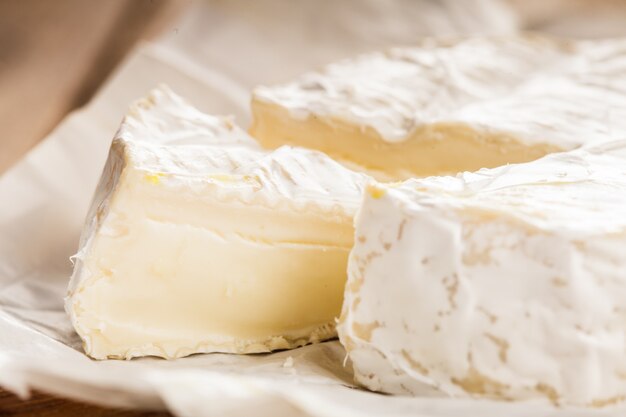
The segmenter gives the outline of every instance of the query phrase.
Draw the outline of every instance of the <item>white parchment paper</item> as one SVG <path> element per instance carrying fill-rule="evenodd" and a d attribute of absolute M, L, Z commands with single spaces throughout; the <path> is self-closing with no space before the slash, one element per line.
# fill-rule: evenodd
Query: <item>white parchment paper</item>
<path fill-rule="evenodd" d="M 589 416 L 591 411 L 559 409 L 543 403 L 513 404 L 459 399 L 394 397 L 366 392 L 353 386 L 350 364 L 344 364 L 345 352 L 337 341 L 272 354 L 241 356 L 218 354 L 197 355 L 172 362 L 150 358 L 128 361 L 93 361 L 86 357 L 62 307 L 71 265 L 68 258 L 76 251 L 81 225 L 105 159 L 111 139 L 129 103 L 158 84 L 166 83 L 202 110 L 219 114 L 233 114 L 244 127 L 249 121 L 249 89 L 257 84 L 284 81 L 310 68 L 356 53 L 410 42 L 426 34 L 503 33 L 517 30 L 519 20 L 497 0 L 403 0 L 392 2 L 372 0 L 326 1 L 230 0 L 199 3 L 158 42 L 141 46 L 119 69 L 87 107 L 68 116 L 41 145 L 0 178 L 0 386 L 26 397 L 32 388 L 75 399 L 111 406 L 169 410 L 178 416 L 376 416 Z M 593 415 L 624 415 L 625 410 L 604 410 Z"/>

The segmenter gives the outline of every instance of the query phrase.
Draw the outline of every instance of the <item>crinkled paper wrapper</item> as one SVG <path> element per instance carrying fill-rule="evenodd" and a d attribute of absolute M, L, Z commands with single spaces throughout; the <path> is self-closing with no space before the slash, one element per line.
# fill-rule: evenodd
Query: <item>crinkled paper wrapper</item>
<path fill-rule="evenodd" d="M 318 2 L 236 1 L 197 4 L 160 42 L 140 46 L 85 108 L 68 116 L 46 140 L 0 179 L 0 386 L 26 398 L 31 388 L 100 405 L 152 409 L 167 409 L 178 416 L 469 416 L 588 416 L 591 411 L 559 409 L 544 403 L 507 403 L 462 399 L 393 397 L 364 391 L 354 386 L 349 362 L 345 363 L 345 351 L 337 341 L 271 354 L 241 356 L 221 354 L 203 354 L 172 361 L 150 358 L 128 361 L 93 361 L 83 354 L 80 341 L 62 307 L 71 267 L 69 258 L 76 250 L 81 226 L 112 137 L 129 103 L 160 83 L 166 83 L 204 111 L 220 114 L 234 114 L 242 126 L 248 124 L 249 89 L 256 84 L 283 81 L 314 66 L 362 51 L 405 43 L 425 34 L 499 32 L 515 30 L 515 20 L 491 1 L 400 1 L 394 4 L 372 1 Z M 625 415 L 626 411 L 613 409 L 596 413 L 600 415 Z M 480 16 L 472 20 L 463 14 L 465 6 Z M 383 23 L 371 28 L 371 18 Z"/>

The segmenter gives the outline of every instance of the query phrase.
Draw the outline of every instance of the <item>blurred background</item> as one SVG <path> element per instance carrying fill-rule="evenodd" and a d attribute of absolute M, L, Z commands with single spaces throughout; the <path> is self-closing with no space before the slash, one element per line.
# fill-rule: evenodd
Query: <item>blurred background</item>
<path fill-rule="evenodd" d="M 410 44 L 423 36 L 447 36 L 514 33 L 520 31 L 537 31 L 563 37 L 581 39 L 626 36 L 626 0 L 342 0 L 143 0 L 0 0 L 0 174 L 6 171 L 50 133 L 68 113 L 88 103 L 113 74 L 141 50 L 146 50 L 178 71 L 202 80 L 216 92 L 228 91 L 233 103 L 226 109 L 202 109 L 223 113 L 234 113 L 243 126 L 247 121 L 248 90 L 258 84 L 284 81 L 308 69 L 365 51 Z M 0 390 L 0 416 L 157 415 L 99 408 L 39 395 L 25 402 Z M 127 95 L 139 98 L 152 82 L 149 65 L 142 70 L 146 80 L 136 79 L 136 90 Z M 119 114 L 123 113 L 128 98 L 119 97 Z M 181 91 L 191 99 L 207 92 Z"/>
<path fill-rule="evenodd" d="M 45 136 L 70 110 L 86 103 L 94 92 L 121 59 L 142 39 L 152 39 L 178 15 L 185 6 L 185 2 L 173 0 L 118 0 L 96 1 L 72 0 L 0 0 L 0 125 L 2 129 L 0 144 L 0 172 L 4 171 L 18 158 Z"/>

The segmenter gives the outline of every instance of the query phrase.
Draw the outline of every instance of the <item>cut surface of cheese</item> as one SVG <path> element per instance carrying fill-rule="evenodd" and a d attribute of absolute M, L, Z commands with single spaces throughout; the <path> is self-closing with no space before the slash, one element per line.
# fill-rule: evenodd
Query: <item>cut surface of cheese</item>
<path fill-rule="evenodd" d="M 620 138 L 626 127 L 626 40 L 573 42 L 531 35 L 470 38 L 449 41 L 428 39 L 413 47 L 395 48 L 383 53 L 372 53 L 332 64 L 319 71 L 305 74 L 292 83 L 273 87 L 262 86 L 255 89 L 252 104 L 254 120 L 250 132 L 265 147 L 273 148 L 286 144 L 318 149 L 351 166 L 360 167 L 382 180 L 399 180 L 411 177 L 448 174 L 533 160 L 551 152 L 573 149 L 587 142 Z"/>
<path fill-rule="evenodd" d="M 626 256 L 626 141 L 614 141 L 543 157 L 537 161 L 451 176 L 413 180 L 397 185 L 370 184 L 356 219 L 355 247 L 351 253 L 344 305 L 338 328 L 339 335 L 351 358 L 357 381 L 372 390 L 405 395 L 431 394 L 517 400 L 543 398 L 555 403 L 597 407 L 614 404 L 626 399 Z"/>
<path fill-rule="evenodd" d="M 286 147 L 270 152 L 262 151 L 246 133 L 233 125 L 231 120 L 201 114 L 163 86 L 130 110 L 115 138 L 85 226 L 65 306 L 84 345 L 86 353 L 95 358 L 127 358 L 150 355 L 172 358 L 203 352 L 255 353 L 294 347 L 336 336 L 334 322 L 341 309 L 348 254 L 353 242 L 353 218 L 367 177 L 350 171 L 319 152 Z"/>

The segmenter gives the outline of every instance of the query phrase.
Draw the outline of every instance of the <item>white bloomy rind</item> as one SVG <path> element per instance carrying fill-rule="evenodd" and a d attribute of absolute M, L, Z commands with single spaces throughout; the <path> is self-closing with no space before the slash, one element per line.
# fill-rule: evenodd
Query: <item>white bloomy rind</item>
<path fill-rule="evenodd" d="M 111 150 L 86 221 L 65 306 L 89 356 L 99 359 L 153 355 L 171 359 L 199 352 L 254 353 L 294 347 L 336 336 L 334 322 L 341 309 L 348 254 L 353 242 L 353 220 L 367 177 L 347 170 L 319 152 L 285 147 L 272 152 L 264 151 L 229 119 L 205 115 L 183 101 L 166 87 L 161 87 L 133 106 L 112 143 Z"/>
<path fill-rule="evenodd" d="M 372 390 L 409 395 L 432 393 L 463 397 L 469 396 L 516 400 L 546 397 L 550 402 L 598 407 L 618 403 L 626 397 L 626 176 L 626 141 L 617 141 L 548 156 L 534 162 L 445 177 L 410 180 L 400 185 L 369 185 L 356 220 L 355 245 L 349 259 L 349 275 L 338 333 L 353 363 L 357 381 Z"/>
<path fill-rule="evenodd" d="M 325 120 L 337 119 L 347 121 L 365 130 L 371 128 L 385 141 L 395 143 L 404 141 L 430 126 L 465 126 L 480 136 L 505 135 L 527 145 L 549 145 L 562 151 L 596 140 L 619 139 L 626 129 L 626 40 L 584 41 L 566 41 L 532 35 L 512 36 L 467 38 L 454 40 L 426 39 L 414 46 L 367 54 L 328 65 L 321 70 L 304 74 L 293 82 L 284 85 L 255 88 L 254 101 L 274 104 L 288 110 L 293 118 L 306 119 L 310 117 Z"/>

